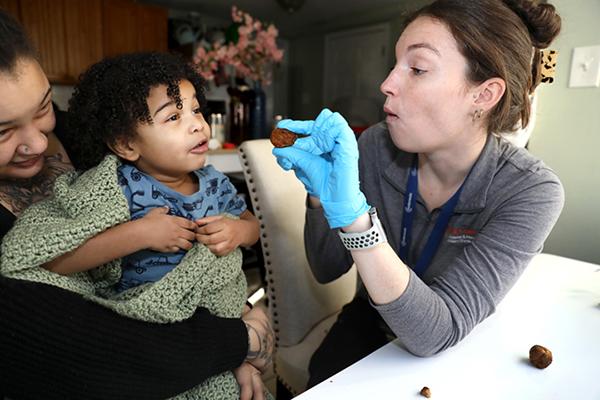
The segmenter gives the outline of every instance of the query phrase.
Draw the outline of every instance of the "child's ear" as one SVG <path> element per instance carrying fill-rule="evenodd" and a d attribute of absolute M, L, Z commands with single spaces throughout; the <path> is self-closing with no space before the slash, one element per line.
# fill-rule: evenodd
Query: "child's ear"
<path fill-rule="evenodd" d="M 138 161 L 140 155 L 133 144 L 131 143 L 129 139 L 123 138 L 117 138 L 114 143 L 107 145 L 116 155 L 125 160 L 132 162 Z"/>

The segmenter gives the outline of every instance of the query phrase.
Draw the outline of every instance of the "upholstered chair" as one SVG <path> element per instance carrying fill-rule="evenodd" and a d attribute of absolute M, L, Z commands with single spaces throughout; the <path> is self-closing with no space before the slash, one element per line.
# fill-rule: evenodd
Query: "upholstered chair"
<path fill-rule="evenodd" d="M 313 276 L 305 255 L 303 235 L 306 197 L 304 188 L 291 171 L 286 172 L 280 168 L 271 152 L 273 147 L 268 138 L 243 142 L 239 149 L 241 161 L 253 208 L 260 222 L 261 242 L 265 265 L 269 313 L 272 319 L 276 336 L 276 353 L 274 359 L 274 369 L 279 385 L 283 384 L 294 396 L 304 391 L 308 378 L 308 365 L 310 358 L 335 320 L 342 306 L 353 298 L 356 288 L 356 274 L 355 267 L 336 281 L 326 284 L 319 284 Z"/>

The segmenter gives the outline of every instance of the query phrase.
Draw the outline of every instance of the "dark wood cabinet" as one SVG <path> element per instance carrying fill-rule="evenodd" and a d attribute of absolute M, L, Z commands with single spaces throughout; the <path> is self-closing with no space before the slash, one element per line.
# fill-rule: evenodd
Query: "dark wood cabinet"
<path fill-rule="evenodd" d="M 41 64 L 48 78 L 52 82 L 64 82 L 69 80 L 67 64 L 66 32 L 65 27 L 63 0 L 20 0 L 20 9 L 21 21 L 38 50 Z"/>
<path fill-rule="evenodd" d="M 0 0 L 0 9 L 1 9 L 7 12 L 19 20 L 20 20 L 19 5 L 19 4 L 18 0 Z"/>
<path fill-rule="evenodd" d="M 67 71 L 69 78 L 75 79 L 92 64 L 103 58 L 102 25 L 102 0 L 63 0 L 65 5 L 64 13 L 66 36 Z"/>
<path fill-rule="evenodd" d="M 131 0 L 0 0 L 0 7 L 18 18 L 24 26 L 40 54 L 40 61 L 51 83 L 74 83 L 80 74 L 91 65 L 104 57 L 138 51 L 167 51 L 168 19 L 167 10 L 161 7 L 141 4 Z"/>
<path fill-rule="evenodd" d="M 112 56 L 134 51 L 167 51 L 168 14 L 166 9 L 156 6 L 142 5 L 131 0 L 104 0 L 103 28 L 104 56 Z"/>
<path fill-rule="evenodd" d="M 133 51 L 137 51 L 137 33 L 136 29 L 137 21 L 137 11 L 138 5 L 132 1 L 128 0 L 103 0 L 103 44 L 104 56 L 113 56 Z"/>
<path fill-rule="evenodd" d="M 138 8 L 137 26 L 138 38 L 137 46 L 139 51 L 168 51 L 168 11 L 161 7 L 146 5 Z"/>

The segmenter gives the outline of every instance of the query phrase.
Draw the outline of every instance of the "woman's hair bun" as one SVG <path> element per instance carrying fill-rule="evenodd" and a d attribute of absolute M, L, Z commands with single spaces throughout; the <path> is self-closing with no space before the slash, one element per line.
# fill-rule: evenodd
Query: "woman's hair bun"
<path fill-rule="evenodd" d="M 529 0 L 504 0 L 505 4 L 517 14 L 522 20 L 529 31 L 531 40 L 534 47 L 542 49 L 547 48 L 559 33 L 561 28 L 561 18 L 556 12 L 555 8 L 552 4 Z"/>

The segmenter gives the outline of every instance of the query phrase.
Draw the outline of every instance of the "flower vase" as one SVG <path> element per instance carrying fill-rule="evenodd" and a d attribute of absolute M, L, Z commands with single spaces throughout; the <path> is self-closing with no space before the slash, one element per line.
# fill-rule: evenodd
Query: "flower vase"
<path fill-rule="evenodd" d="M 253 91 L 241 80 L 230 85 L 227 89 L 227 91 L 230 97 L 229 128 L 229 140 L 236 145 L 240 145 L 243 141 L 251 138 L 250 123 L 251 106 L 253 95 Z"/>
<path fill-rule="evenodd" d="M 266 114 L 266 95 L 261 85 L 260 81 L 254 81 L 253 94 L 250 105 L 250 139 L 257 139 L 269 137 L 269 132 L 267 131 Z"/>

